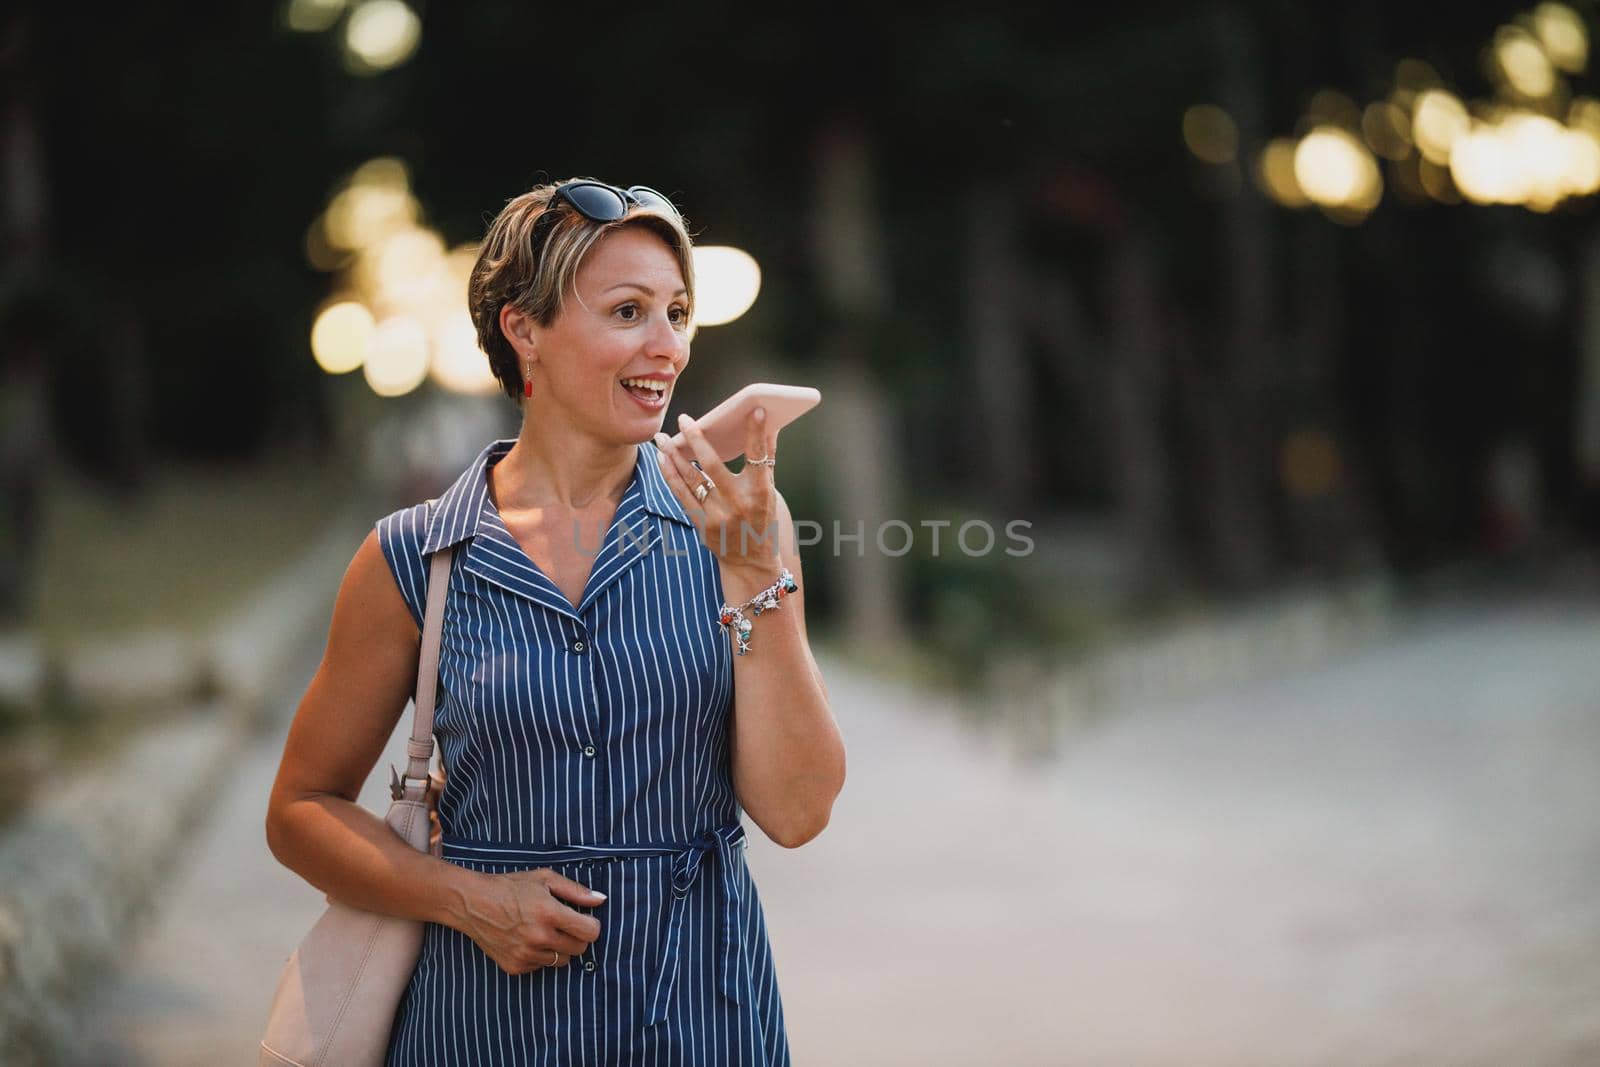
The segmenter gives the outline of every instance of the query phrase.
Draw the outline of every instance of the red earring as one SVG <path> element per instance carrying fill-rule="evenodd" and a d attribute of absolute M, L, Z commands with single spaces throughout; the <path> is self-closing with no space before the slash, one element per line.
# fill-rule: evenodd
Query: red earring
<path fill-rule="evenodd" d="M 524 379 L 524 397 L 531 397 L 533 394 L 533 390 L 531 378 L 532 372 L 532 364 L 530 363 Z"/>

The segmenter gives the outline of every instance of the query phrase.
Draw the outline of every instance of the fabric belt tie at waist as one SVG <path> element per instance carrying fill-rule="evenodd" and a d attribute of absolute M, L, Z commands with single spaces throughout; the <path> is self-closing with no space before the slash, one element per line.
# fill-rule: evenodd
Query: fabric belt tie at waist
<path fill-rule="evenodd" d="M 743 824 L 735 823 L 709 830 L 686 844 L 579 845 L 535 847 L 470 840 L 443 834 L 440 840 L 444 859 L 489 862 L 569 863 L 590 860 L 673 856 L 672 896 L 663 947 L 646 1026 L 664 1020 L 678 965 L 678 954 L 687 899 L 708 855 L 715 851 L 719 863 L 722 885 L 719 937 L 722 993 L 736 1004 L 742 1004 L 741 966 L 745 960 L 735 936 L 742 893 L 734 849 L 748 846 Z"/>

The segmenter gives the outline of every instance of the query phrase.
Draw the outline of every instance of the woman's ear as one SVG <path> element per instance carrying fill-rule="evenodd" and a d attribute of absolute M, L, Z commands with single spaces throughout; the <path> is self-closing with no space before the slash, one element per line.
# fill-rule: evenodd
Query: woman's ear
<path fill-rule="evenodd" d="M 516 351 L 520 362 L 537 362 L 533 333 L 534 325 L 532 318 L 508 302 L 500 309 L 499 320 L 501 332 Z"/>

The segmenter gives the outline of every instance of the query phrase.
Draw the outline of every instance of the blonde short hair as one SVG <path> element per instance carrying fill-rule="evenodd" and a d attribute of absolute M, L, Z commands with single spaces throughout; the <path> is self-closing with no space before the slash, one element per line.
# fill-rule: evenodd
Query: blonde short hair
<path fill-rule="evenodd" d="M 499 325 L 501 309 L 509 303 L 547 328 L 561 312 L 583 259 L 607 232 L 631 225 L 659 235 L 674 254 L 684 280 L 688 316 L 693 317 L 695 287 L 691 237 L 681 217 L 662 208 L 631 204 L 624 218 L 611 222 L 594 222 L 568 204 L 554 208 L 560 212 L 542 241 L 543 254 L 532 246 L 535 224 L 550 207 L 557 190 L 568 182 L 591 179 L 572 178 L 562 182 L 540 185 L 510 200 L 490 224 L 468 282 L 468 304 L 480 347 L 489 358 L 491 370 L 508 396 L 517 401 L 522 396 L 523 377 L 517 353 Z"/>

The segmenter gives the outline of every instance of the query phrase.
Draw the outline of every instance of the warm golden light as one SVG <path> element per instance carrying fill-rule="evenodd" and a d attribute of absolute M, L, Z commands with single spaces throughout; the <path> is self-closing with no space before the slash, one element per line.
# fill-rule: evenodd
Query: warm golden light
<path fill-rule="evenodd" d="M 756 260 L 741 249 L 728 246 L 699 246 L 694 249 L 694 268 L 696 283 L 696 307 L 694 319 L 697 326 L 713 326 L 728 323 L 740 317 L 752 306 L 760 290 L 761 274 Z"/>
<path fill-rule="evenodd" d="M 1256 184 L 1267 195 L 1280 204 L 1288 207 L 1299 208 L 1307 206 L 1309 201 L 1295 177 L 1294 161 L 1297 142 L 1288 138 L 1275 138 L 1266 145 L 1258 158 L 1255 173 Z"/>
<path fill-rule="evenodd" d="M 1587 130 L 1600 137 L 1600 100 L 1586 96 L 1580 96 L 1573 99 L 1569 107 L 1567 119 L 1569 126 Z"/>
<path fill-rule="evenodd" d="M 411 316 L 399 315 L 382 320 L 376 327 L 364 366 L 365 376 L 369 385 L 378 395 L 388 397 L 403 395 L 415 389 L 427 377 L 429 362 L 429 347 L 427 334 L 422 325 Z"/>
<path fill-rule="evenodd" d="M 402 64 L 413 55 L 420 41 L 421 23 L 415 13 L 401 0 L 365 0 L 351 12 L 346 24 L 344 37 L 346 64 L 353 74 L 374 74 Z"/>
<path fill-rule="evenodd" d="M 1222 164 L 1230 162 L 1236 158 L 1238 146 L 1238 130 L 1231 116 L 1219 106 L 1203 104 L 1189 107 L 1182 117 L 1182 132 L 1185 144 L 1196 157 L 1207 163 Z"/>
<path fill-rule="evenodd" d="M 347 184 L 354 186 L 372 186 L 403 191 L 410 191 L 409 169 L 403 160 L 390 156 L 372 158 L 359 166 L 350 175 Z"/>
<path fill-rule="evenodd" d="M 1395 78 L 1397 92 L 1402 92 L 1414 96 L 1428 89 L 1442 86 L 1443 80 L 1435 69 L 1426 61 L 1413 58 L 1404 58 L 1397 63 Z"/>
<path fill-rule="evenodd" d="M 329 205 L 326 214 L 325 231 L 328 242 L 334 248 L 355 251 L 373 244 L 388 234 L 412 226 L 418 214 L 417 204 L 408 191 L 385 186 L 360 184 L 350 186 L 338 193 Z"/>
<path fill-rule="evenodd" d="M 1312 126 L 1330 125 L 1352 129 L 1359 125 L 1362 112 L 1348 95 L 1333 89 L 1322 89 L 1314 93 L 1306 109 L 1306 115 Z"/>
<path fill-rule="evenodd" d="M 1569 153 L 1569 175 L 1568 190 L 1571 195 L 1578 196 L 1592 195 L 1600 190 L 1600 138 L 1592 129 L 1584 128 L 1567 130 Z"/>
<path fill-rule="evenodd" d="M 1504 156 L 1511 164 L 1512 178 L 1508 192 L 1512 201 L 1542 208 L 1552 207 L 1568 195 L 1574 171 L 1574 144 L 1563 125 L 1541 114 L 1520 113 L 1507 117 L 1500 126 L 1500 135 L 1505 145 Z"/>
<path fill-rule="evenodd" d="M 476 395 L 490 395 L 500 388 L 490 369 L 487 358 L 478 346 L 475 328 L 467 311 L 463 309 L 441 319 L 434 327 L 430 374 L 438 385 L 453 392 Z"/>
<path fill-rule="evenodd" d="M 1532 18 L 1535 32 L 1551 62 L 1559 69 L 1569 74 L 1581 73 L 1587 65 L 1588 33 L 1582 18 L 1571 8 L 1562 3 L 1546 2 L 1538 5 L 1534 10 Z"/>
<path fill-rule="evenodd" d="M 363 364 L 374 332 L 374 320 L 365 306 L 358 302 L 345 300 L 329 304 L 316 317 L 311 333 L 312 352 L 319 366 L 328 373 L 339 374 L 354 370 Z"/>
<path fill-rule="evenodd" d="M 320 218 L 307 230 L 307 258 L 324 269 L 339 269 L 338 286 L 353 291 L 354 302 L 365 317 L 366 331 L 359 358 L 351 355 L 351 344 L 333 345 L 328 350 L 339 353 L 343 370 L 364 364 L 368 383 L 382 396 L 397 396 L 413 390 L 430 372 L 443 388 L 466 393 L 493 392 L 497 387 L 477 342 L 466 308 L 468 280 L 479 250 L 477 244 L 463 243 L 447 250 L 442 236 L 419 222 L 422 208 L 411 193 L 407 166 L 397 158 L 380 156 L 355 169 Z M 350 323 L 334 317 L 327 329 Z M 718 271 L 712 269 L 713 291 L 717 288 Z"/>
<path fill-rule="evenodd" d="M 1454 94 L 1442 89 L 1429 89 L 1418 94 L 1414 104 L 1412 127 L 1413 138 L 1419 149 L 1428 160 L 1443 165 L 1449 161 L 1453 143 L 1470 130 L 1470 119 L 1464 105 Z"/>
<path fill-rule="evenodd" d="M 1555 71 L 1550 59 L 1537 39 L 1520 27 L 1503 27 L 1496 34 L 1494 45 L 1494 58 L 1499 70 L 1509 87 L 1524 97 L 1539 99 L 1549 96 L 1555 89 Z"/>
<path fill-rule="evenodd" d="M 336 22 L 346 7 L 346 0 L 289 0 L 284 10 L 284 23 L 292 30 L 299 32 L 320 32 L 328 29 Z"/>
<path fill-rule="evenodd" d="M 327 218 L 325 214 L 318 216 L 307 229 L 303 245 L 307 261 L 314 269 L 323 272 L 331 272 L 341 269 L 350 262 L 351 256 L 349 250 L 334 247 L 329 240 L 327 230 Z"/>
<path fill-rule="evenodd" d="M 1370 210 L 1381 196 L 1382 180 L 1373 157 L 1355 137 L 1341 127 L 1323 126 L 1315 129 L 1299 142 L 1294 155 L 1294 174 L 1296 182 L 1309 200 L 1321 206 Z"/>
<path fill-rule="evenodd" d="M 1456 142 L 1449 164 L 1451 178 L 1464 197 L 1477 204 L 1517 204 L 1545 213 L 1569 197 L 1588 195 L 1600 188 L 1600 139 L 1587 127 L 1570 128 L 1542 114 L 1508 109 L 1497 122 L 1475 123 L 1470 133 Z"/>
<path fill-rule="evenodd" d="M 439 235 L 428 229 L 412 228 L 393 233 L 363 250 L 356 264 L 355 281 L 364 298 L 381 313 L 392 311 L 417 311 L 420 305 L 433 301 L 435 290 L 442 290 L 444 281 L 444 244 Z"/>
<path fill-rule="evenodd" d="M 464 243 L 451 248 L 445 258 L 444 268 L 445 280 L 449 297 L 464 306 L 466 301 L 471 272 L 479 253 L 479 246 L 475 243 Z"/>
<path fill-rule="evenodd" d="M 1419 168 L 1422 162 L 1421 157 L 1414 154 L 1402 160 L 1390 160 L 1386 169 L 1387 173 L 1386 187 L 1393 191 L 1397 199 L 1410 206 L 1419 207 L 1429 203 L 1430 197 L 1420 178 Z"/>
<path fill-rule="evenodd" d="M 1510 172 L 1510 161 L 1505 159 L 1497 132 L 1491 127 L 1478 127 L 1456 140 L 1449 161 L 1450 175 L 1463 197 L 1475 203 L 1486 204 L 1509 200 L 1514 187 L 1514 177 Z"/>
<path fill-rule="evenodd" d="M 1435 163 L 1423 157 L 1418 163 L 1418 181 L 1429 197 L 1440 203 L 1453 205 L 1461 203 L 1461 198 L 1449 171 L 1448 166 Z"/>
<path fill-rule="evenodd" d="M 1378 101 L 1368 105 L 1361 116 L 1361 129 L 1367 144 L 1375 153 L 1387 159 L 1398 161 L 1407 158 L 1412 152 L 1409 117 L 1406 112 L 1392 102 Z"/>

